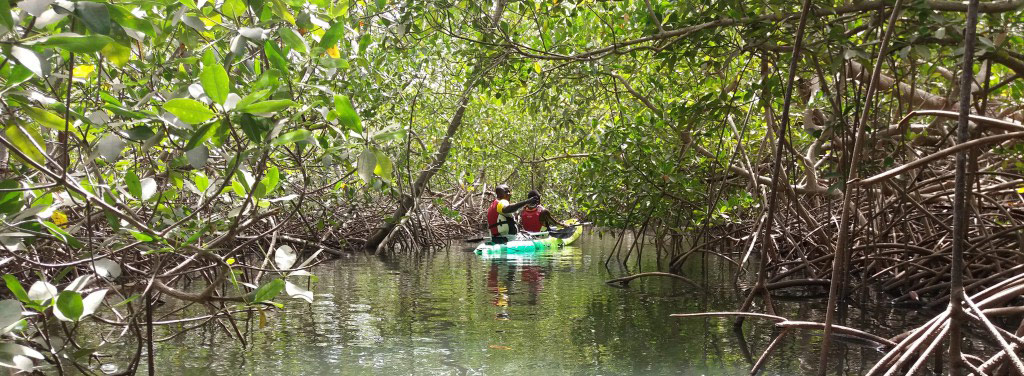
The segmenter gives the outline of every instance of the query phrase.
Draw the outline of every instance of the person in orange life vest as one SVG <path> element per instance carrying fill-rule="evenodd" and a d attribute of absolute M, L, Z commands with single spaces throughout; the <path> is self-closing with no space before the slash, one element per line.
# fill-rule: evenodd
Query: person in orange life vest
<path fill-rule="evenodd" d="M 491 236 L 495 238 L 495 242 L 500 242 L 506 239 L 498 235 L 513 235 L 517 233 L 516 223 L 513 214 L 526 205 L 539 203 L 539 197 L 532 198 L 513 204 L 508 203 L 511 196 L 511 188 L 503 183 L 495 188 L 496 199 L 491 204 L 487 212 L 487 220 L 488 226 Z"/>
<path fill-rule="evenodd" d="M 521 223 L 525 231 L 532 232 L 537 232 L 548 231 L 551 226 L 555 225 L 563 227 L 567 226 L 556 220 L 551 216 L 550 212 L 546 210 L 543 206 L 539 204 L 540 200 L 540 194 L 535 190 L 531 190 L 528 194 L 528 199 L 536 199 L 536 203 L 529 204 L 523 210 L 520 216 Z"/>

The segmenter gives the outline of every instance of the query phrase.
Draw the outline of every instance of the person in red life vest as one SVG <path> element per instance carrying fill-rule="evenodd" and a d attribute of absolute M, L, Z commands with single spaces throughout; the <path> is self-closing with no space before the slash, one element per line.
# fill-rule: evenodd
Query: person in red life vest
<path fill-rule="evenodd" d="M 540 204 L 540 194 L 535 190 L 531 190 L 528 194 L 528 199 L 535 199 L 537 203 L 529 204 L 523 210 L 520 216 L 521 223 L 525 231 L 532 232 L 539 232 L 548 231 L 550 227 L 556 225 L 562 227 L 568 227 L 552 217 L 552 215 Z"/>
<path fill-rule="evenodd" d="M 508 203 L 511 196 L 511 188 L 505 184 L 501 184 L 495 188 L 496 199 L 491 204 L 487 212 L 486 217 L 491 236 L 496 243 L 503 242 L 508 239 L 498 235 L 515 235 L 517 232 L 517 227 L 513 214 L 526 205 L 539 203 L 539 197 L 532 198 L 513 204 Z"/>

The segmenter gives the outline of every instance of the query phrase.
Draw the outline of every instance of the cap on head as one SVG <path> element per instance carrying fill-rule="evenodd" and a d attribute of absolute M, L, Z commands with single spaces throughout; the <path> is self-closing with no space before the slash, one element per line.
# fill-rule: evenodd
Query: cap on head
<path fill-rule="evenodd" d="M 527 196 L 528 198 L 537 197 L 539 198 L 540 196 L 539 192 L 536 190 L 532 190 L 528 192 Z"/>

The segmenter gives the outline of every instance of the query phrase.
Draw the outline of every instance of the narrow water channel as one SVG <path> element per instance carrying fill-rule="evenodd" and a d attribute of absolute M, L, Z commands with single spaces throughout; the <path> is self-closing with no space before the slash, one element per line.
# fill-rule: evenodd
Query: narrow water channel
<path fill-rule="evenodd" d="M 735 310 L 740 298 L 732 282 L 734 271 L 724 263 L 696 258 L 687 268 L 689 277 L 706 287 L 694 288 L 673 279 L 655 278 L 636 280 L 627 289 L 608 286 L 603 281 L 628 274 L 626 270 L 603 266 L 612 242 L 589 234 L 572 246 L 538 254 L 487 258 L 459 249 L 386 259 L 363 254 L 317 266 L 314 304 L 288 301 L 284 310 L 267 313 L 262 330 L 258 318 L 240 328 L 248 342 L 246 348 L 219 326 L 209 325 L 156 345 L 157 369 L 188 375 L 340 375 L 383 374 L 464 375 L 487 374 L 552 375 L 678 375 L 745 374 L 772 338 L 772 324 L 750 319 L 743 329 L 743 341 L 733 330 L 732 319 L 670 318 L 671 313 Z M 814 370 L 820 333 L 799 332 L 789 337 L 768 365 L 768 374 L 806 374 Z M 860 314 L 850 325 L 886 334 L 885 327 L 901 327 L 914 318 L 895 310 L 872 307 L 871 314 Z M 879 353 L 874 348 L 848 344 L 839 347 L 836 354 L 855 375 Z M 823 299 L 778 302 L 780 313 L 789 317 L 816 320 L 822 315 Z M 645 255 L 643 271 L 655 271 L 655 259 Z M 165 335 L 181 328 L 162 328 Z"/>

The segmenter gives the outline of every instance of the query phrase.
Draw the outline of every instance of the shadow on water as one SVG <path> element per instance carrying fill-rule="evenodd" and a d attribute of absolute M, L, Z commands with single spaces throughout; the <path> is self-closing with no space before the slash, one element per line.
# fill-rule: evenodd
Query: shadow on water
<path fill-rule="evenodd" d="M 239 325 L 248 345 L 245 349 L 223 326 L 209 325 L 157 344 L 158 367 L 179 374 L 249 375 L 254 374 L 326 375 L 349 374 L 560 374 L 729 375 L 746 373 L 777 332 L 769 322 L 750 320 L 740 329 L 735 329 L 731 318 L 669 318 L 674 313 L 735 310 L 742 294 L 733 284 L 734 266 L 713 259 L 696 257 L 683 268 L 686 276 L 703 287 L 695 288 L 670 278 L 647 278 L 634 281 L 628 288 L 613 288 L 603 282 L 624 275 L 625 271 L 603 265 L 612 242 L 587 235 L 572 247 L 535 254 L 482 256 L 456 248 L 449 251 L 383 257 L 357 255 L 317 266 L 314 303 L 286 302 L 285 310 L 263 313 Z M 768 364 L 766 374 L 806 374 L 814 371 L 820 334 L 809 330 L 792 332 Z M 885 307 L 851 307 L 850 326 L 866 328 L 885 336 L 887 327 L 904 327 L 915 318 Z M 824 299 L 795 298 L 779 302 L 778 313 L 793 319 L 821 320 Z M 858 374 L 878 356 L 877 349 L 849 343 L 835 350 L 851 373 Z M 656 260 L 646 257 L 642 270 L 656 271 Z M 161 327 L 163 337 L 187 326 Z"/>

